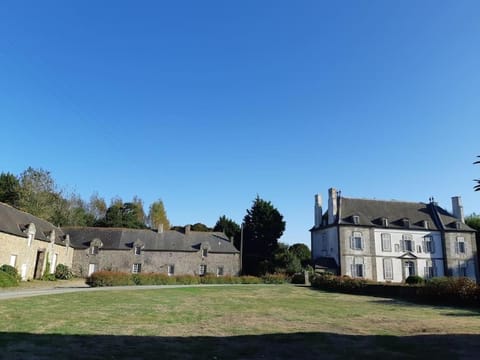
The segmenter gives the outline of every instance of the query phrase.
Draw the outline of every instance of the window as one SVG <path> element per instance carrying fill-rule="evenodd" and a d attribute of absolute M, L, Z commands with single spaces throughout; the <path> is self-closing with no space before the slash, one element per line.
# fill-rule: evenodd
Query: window
<path fill-rule="evenodd" d="M 465 242 L 464 237 L 457 237 L 456 244 L 456 253 L 459 254 L 465 254 L 466 252 Z"/>
<path fill-rule="evenodd" d="M 99 247 L 97 246 L 92 246 L 90 249 L 90 254 L 95 255 L 99 253 Z"/>
<path fill-rule="evenodd" d="M 382 218 L 382 226 L 384 227 L 388 227 L 388 219 L 386 218 Z"/>
<path fill-rule="evenodd" d="M 387 233 L 382 233 L 381 235 L 382 247 L 382 251 L 390 252 L 392 251 L 391 246 L 391 235 Z"/>
<path fill-rule="evenodd" d="M 202 257 L 207 257 L 208 253 L 208 249 L 204 248 L 203 250 L 202 248 Z"/>
<path fill-rule="evenodd" d="M 431 261 L 427 261 L 427 263 L 425 269 L 424 277 L 428 279 L 435 277 L 436 273 L 436 271 L 434 265 Z"/>
<path fill-rule="evenodd" d="M 17 255 L 12 254 L 10 257 L 10 261 L 9 265 L 13 267 L 17 266 L 16 265 L 17 259 Z"/>
<path fill-rule="evenodd" d="M 393 266 L 392 259 L 388 258 L 384 258 L 386 259 L 383 259 L 384 275 L 385 280 L 393 280 Z"/>
<path fill-rule="evenodd" d="M 407 234 L 403 234 L 405 235 L 402 235 L 402 240 L 401 242 L 403 251 L 414 251 L 414 244 L 412 235 Z"/>
<path fill-rule="evenodd" d="M 219 266 L 218 268 L 217 266 L 217 276 L 223 276 L 224 274 L 224 268 L 223 266 Z"/>
<path fill-rule="evenodd" d="M 458 264 L 458 276 L 462 277 L 466 277 L 467 275 L 467 267 L 465 262 L 463 261 L 459 261 Z"/>
<path fill-rule="evenodd" d="M 141 255 L 141 247 L 139 246 L 135 246 L 134 249 L 134 254 L 137 255 Z"/>
<path fill-rule="evenodd" d="M 171 264 L 167 266 L 167 272 L 168 276 L 170 276 L 174 275 L 175 267 L 173 264 Z"/>
<path fill-rule="evenodd" d="M 418 253 L 422 253 L 422 248 L 419 244 L 417 247 L 417 251 Z"/>
<path fill-rule="evenodd" d="M 405 218 L 403 220 L 403 224 L 405 228 L 409 228 L 410 227 L 410 223 L 409 219 Z"/>
<path fill-rule="evenodd" d="M 423 226 L 426 230 L 427 229 L 429 228 L 429 224 L 428 220 L 423 220 Z"/>
<path fill-rule="evenodd" d="M 405 274 L 405 278 L 407 278 L 410 276 L 415 276 L 416 274 L 414 261 L 405 261 L 404 264 Z"/>
<path fill-rule="evenodd" d="M 200 264 L 199 270 L 199 274 L 200 276 L 204 276 L 206 274 L 207 270 L 207 266 L 203 264 L 201 266 Z"/>
<path fill-rule="evenodd" d="M 359 224 L 359 216 L 357 215 L 353 215 L 353 223 L 355 224 Z"/>
<path fill-rule="evenodd" d="M 352 266 L 352 276 L 355 277 L 364 277 L 364 267 L 363 258 L 354 258 L 354 262 Z"/>
<path fill-rule="evenodd" d="M 360 250 L 363 249 L 363 244 L 362 233 L 360 232 L 353 232 L 351 239 L 351 248 L 356 250 Z"/>
<path fill-rule="evenodd" d="M 132 267 L 132 273 L 140 273 L 141 271 L 141 264 L 139 263 L 134 263 Z"/>
<path fill-rule="evenodd" d="M 425 236 L 424 241 L 424 252 L 427 253 L 433 253 L 435 252 L 434 248 L 434 244 L 433 237 L 431 236 Z"/>

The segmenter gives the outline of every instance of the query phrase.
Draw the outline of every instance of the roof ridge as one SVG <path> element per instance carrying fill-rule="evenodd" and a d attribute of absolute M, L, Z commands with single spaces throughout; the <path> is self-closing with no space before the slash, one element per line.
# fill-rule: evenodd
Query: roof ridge
<path fill-rule="evenodd" d="M 428 204 L 424 202 L 420 202 L 401 200 L 392 199 L 388 200 L 380 199 L 360 198 L 354 198 L 346 197 L 342 196 L 341 199 L 352 200 L 372 201 L 373 202 L 389 202 L 398 203 L 417 204 L 421 204 L 426 205 Z"/>

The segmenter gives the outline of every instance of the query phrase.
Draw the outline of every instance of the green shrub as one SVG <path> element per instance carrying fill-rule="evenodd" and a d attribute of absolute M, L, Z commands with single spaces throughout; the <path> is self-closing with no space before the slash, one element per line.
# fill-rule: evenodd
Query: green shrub
<path fill-rule="evenodd" d="M 405 281 L 407 285 L 415 285 L 422 284 L 424 283 L 424 279 L 422 277 L 415 275 L 410 275 L 412 276 L 408 276 Z"/>
<path fill-rule="evenodd" d="M 110 286 L 114 286 L 133 285 L 134 283 L 132 278 L 132 274 L 124 273 L 120 272 L 106 271 L 100 271 L 92 274 L 85 280 L 87 284 L 93 287 Z"/>
<path fill-rule="evenodd" d="M 305 284 L 305 274 L 303 273 L 296 273 L 298 274 L 294 274 L 291 278 L 291 283 L 294 284 Z"/>
<path fill-rule="evenodd" d="M 367 281 L 363 279 L 355 278 L 351 278 L 347 276 L 333 276 L 328 274 L 326 275 L 317 275 L 312 278 L 312 286 L 318 288 L 326 290 L 343 292 L 350 293 L 357 293 L 367 285 Z"/>
<path fill-rule="evenodd" d="M 17 270 L 15 267 L 5 264 L 1 266 L 0 267 L 0 271 L 1 271 L 8 274 L 18 281 L 22 280 L 21 279 L 20 275 L 19 275 Z"/>
<path fill-rule="evenodd" d="M 286 275 L 282 274 L 267 274 L 262 277 L 262 279 L 263 283 L 268 284 L 283 284 L 288 282 L 290 280 L 289 279 Z"/>
<path fill-rule="evenodd" d="M 58 264 L 55 270 L 55 278 L 64 280 L 68 280 L 72 278 L 73 278 L 73 274 L 70 268 L 66 265 L 62 264 Z"/>
<path fill-rule="evenodd" d="M 17 277 L 15 277 L 6 272 L 2 271 L 0 271 L 0 287 L 12 287 L 17 286 L 19 282 Z"/>
<path fill-rule="evenodd" d="M 423 287 L 419 289 L 418 295 L 430 303 L 439 304 L 461 304 L 479 306 L 480 304 L 480 287 L 471 279 L 463 277 L 459 278 L 449 277 L 439 277 L 428 280 Z"/>
<path fill-rule="evenodd" d="M 200 277 L 191 275 L 177 275 L 176 278 L 177 284 L 184 285 L 200 284 Z"/>

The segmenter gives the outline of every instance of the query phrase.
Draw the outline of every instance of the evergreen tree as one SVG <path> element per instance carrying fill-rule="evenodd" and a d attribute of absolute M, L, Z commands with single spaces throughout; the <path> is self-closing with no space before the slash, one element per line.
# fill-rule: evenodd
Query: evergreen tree
<path fill-rule="evenodd" d="M 10 173 L 3 173 L 3 171 L 0 175 L 0 201 L 16 207 L 20 198 L 20 184 L 16 176 Z"/>
<path fill-rule="evenodd" d="M 233 243 L 236 248 L 240 250 L 240 243 L 241 227 L 235 222 L 232 219 L 228 218 L 223 214 L 217 221 L 213 229 L 213 231 L 219 232 L 223 232 L 229 239 L 233 239 Z"/>
<path fill-rule="evenodd" d="M 251 208 L 247 210 L 247 213 L 244 218 L 244 235 L 243 264 L 242 268 L 244 273 L 252 275 L 259 275 L 264 272 L 272 272 L 274 269 L 273 259 L 275 250 L 278 248 L 278 241 L 285 229 L 285 223 L 283 217 L 271 202 L 263 200 L 257 195 Z"/>

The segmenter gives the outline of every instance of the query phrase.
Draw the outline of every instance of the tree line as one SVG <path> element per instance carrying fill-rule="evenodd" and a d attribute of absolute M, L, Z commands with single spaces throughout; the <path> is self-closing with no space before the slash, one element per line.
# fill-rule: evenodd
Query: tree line
<path fill-rule="evenodd" d="M 76 193 L 68 193 L 57 185 L 50 172 L 46 170 L 29 167 L 19 175 L 2 172 L 0 176 L 0 201 L 50 222 L 60 227 L 71 226 L 116 227 L 144 229 L 157 229 L 162 225 L 164 230 L 176 230 L 183 231 L 184 226 L 171 226 L 165 207 L 161 199 L 154 202 L 148 207 L 148 214 L 144 210 L 144 204 L 141 198 L 135 195 L 131 201 L 123 201 L 120 197 L 112 198 L 108 206 L 104 198 L 97 193 L 92 194 L 87 202 Z M 225 233 L 237 249 L 242 250 L 242 268 L 244 274 L 255 275 L 262 275 L 266 273 L 283 273 L 292 274 L 300 271 L 310 265 L 310 249 L 301 243 L 290 246 L 278 242 L 285 230 L 286 223 L 280 213 L 271 202 L 256 196 L 251 207 L 247 209 L 241 226 L 225 215 L 220 216 L 213 228 L 199 222 L 192 224 L 191 231 L 216 231 Z"/>

